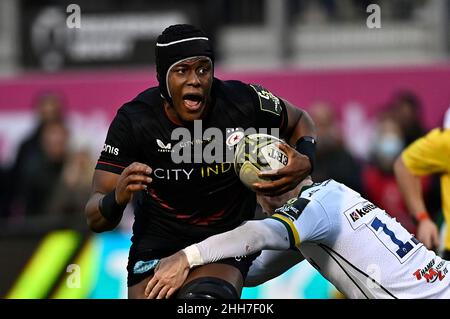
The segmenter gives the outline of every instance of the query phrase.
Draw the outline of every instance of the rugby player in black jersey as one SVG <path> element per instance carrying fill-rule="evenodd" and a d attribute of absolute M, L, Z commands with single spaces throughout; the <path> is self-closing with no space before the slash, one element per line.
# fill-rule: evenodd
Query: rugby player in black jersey
<path fill-rule="evenodd" d="M 119 224 L 126 205 L 131 202 L 134 209 L 135 219 L 127 269 L 129 298 L 145 298 L 145 288 L 159 260 L 187 246 L 213 235 L 235 228 L 245 220 L 252 219 L 256 206 L 256 195 L 242 184 L 234 172 L 232 161 L 205 161 L 199 152 L 211 142 L 211 138 L 195 136 L 199 122 L 203 134 L 207 129 L 216 128 L 226 137 L 222 145 L 224 150 L 232 148 L 245 129 L 278 128 L 282 138 L 292 146 L 284 145 L 280 146 L 288 156 L 288 164 L 278 171 L 265 173 L 270 182 L 254 184 L 255 191 L 262 196 L 276 196 L 294 188 L 313 169 L 315 145 L 315 129 L 312 121 L 306 112 L 273 95 L 259 85 L 248 85 L 238 81 L 222 81 L 214 77 L 214 55 L 208 38 L 201 30 L 189 25 L 175 25 L 167 28 L 158 38 L 155 50 L 158 86 L 146 90 L 120 108 L 110 126 L 93 178 L 93 193 L 86 206 L 86 216 L 89 227 L 96 232 L 112 230 Z M 239 259 L 229 259 L 197 268 L 190 273 L 184 285 L 177 294 L 178 298 L 239 298 L 245 276 L 255 256 L 249 256 Z M 195 159 L 190 161 L 175 162 L 172 156 L 176 145 L 180 148 L 190 148 Z M 194 136 L 190 141 L 173 140 L 173 132 L 181 127 Z"/>

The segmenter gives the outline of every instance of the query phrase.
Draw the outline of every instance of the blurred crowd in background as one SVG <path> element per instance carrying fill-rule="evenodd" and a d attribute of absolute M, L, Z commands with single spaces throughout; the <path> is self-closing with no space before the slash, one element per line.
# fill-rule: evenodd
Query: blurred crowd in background
<path fill-rule="evenodd" d="M 421 120 L 423 109 L 419 97 L 412 92 L 404 91 L 393 96 L 391 100 L 387 101 L 383 111 L 376 116 L 370 145 L 365 161 L 352 152 L 345 146 L 349 144 L 342 136 L 341 126 L 334 113 L 331 105 L 323 102 L 314 105 L 309 109 L 318 129 L 317 162 L 317 168 L 314 173 L 315 180 L 321 181 L 331 178 L 343 183 L 356 190 L 371 201 L 388 212 L 400 222 L 410 233 L 415 233 L 416 229 L 412 219 L 407 210 L 395 178 L 393 167 L 395 160 L 406 147 L 427 132 L 424 124 Z M 426 201 L 429 205 L 429 211 L 432 212 L 434 218 L 441 218 L 440 187 L 438 177 L 423 178 L 423 184 Z M 358 138 L 357 134 L 351 138 Z"/>
<path fill-rule="evenodd" d="M 95 162 L 88 149 L 70 142 L 74 140 L 66 123 L 65 106 L 64 96 L 49 91 L 37 96 L 33 108 L 35 118 L 31 132 L 18 146 L 14 161 L 7 166 L 1 166 L 1 189 L 0 212 L 6 223 L 25 231 L 33 230 L 37 227 L 52 229 L 63 227 L 79 229 L 85 228 L 83 217 L 84 206 L 90 193 L 91 183 Z"/>
<path fill-rule="evenodd" d="M 3 226 L 8 225 L 13 229 L 28 232 L 38 229 L 54 229 L 66 227 L 82 230 L 86 228 L 83 216 L 83 211 L 91 190 L 91 180 L 98 154 L 93 155 L 88 148 L 73 143 L 75 139 L 66 122 L 65 97 L 55 92 L 47 91 L 36 97 L 34 106 L 34 127 L 26 138 L 20 142 L 13 162 L 1 166 L 0 210 Z M 393 163 L 404 148 L 428 131 L 421 120 L 423 110 L 420 98 L 410 91 L 403 91 L 396 94 L 388 101 L 373 123 L 373 135 L 366 154 L 356 154 L 347 147 L 350 143 L 343 137 L 342 124 L 331 104 L 324 100 L 305 107 L 316 123 L 318 136 L 316 168 L 313 175 L 314 180 L 321 181 L 332 178 L 347 185 L 356 190 L 397 218 L 410 232 L 415 233 L 415 225 L 404 204 L 393 172 Z M 429 210 L 435 219 L 441 219 L 440 192 L 438 178 L 432 177 L 423 180 Z"/>
<path fill-rule="evenodd" d="M 345 66 L 408 63 L 430 63 L 447 61 L 449 54 L 448 20 L 449 6 L 442 0 L 421 0 L 417 1 L 397 0 L 322 0 L 318 1 L 298 0 L 272 1 L 268 0 L 224 1 L 145 1 L 141 0 L 117 1 L 78 1 L 83 14 L 89 17 L 81 20 L 91 36 L 70 38 L 65 32 L 65 7 L 74 1 L 45 1 L 37 3 L 30 1 L 0 0 L 1 23 L 0 38 L 0 73 L 7 79 L 30 71 L 40 73 L 74 70 L 97 70 L 101 67 L 144 67 L 149 70 L 154 58 L 153 51 L 156 36 L 167 24 L 179 22 L 195 23 L 204 28 L 216 42 L 219 67 L 245 71 L 244 65 L 262 70 L 293 66 L 308 67 Z M 0 212 L 3 235 L 12 232 L 31 232 L 37 229 L 53 229 L 68 227 L 86 231 L 83 210 L 91 189 L 92 174 L 101 149 L 94 152 L 84 145 L 76 142 L 76 133 L 69 129 L 66 97 L 49 86 L 46 91 L 32 97 L 33 120 L 27 129 L 28 135 L 19 142 L 9 162 L 0 162 Z M 393 163 L 403 149 L 430 129 L 423 121 L 424 113 L 433 111 L 424 108 L 417 92 L 406 90 L 397 92 L 385 101 L 371 128 L 371 138 L 363 153 L 351 147 L 353 139 L 358 139 L 358 135 L 344 134 L 343 122 L 331 101 L 319 100 L 310 105 L 300 105 L 310 113 L 316 124 L 318 132 L 317 163 L 313 178 L 317 181 L 332 178 L 353 188 L 393 215 L 411 232 L 415 232 L 415 226 L 405 207 L 393 173 Z M 137 38 L 133 50 L 116 51 L 116 55 L 106 56 L 100 47 L 90 52 L 89 41 L 121 40 L 114 37 L 100 37 L 102 33 L 94 34 L 95 28 L 108 13 L 115 17 L 121 12 L 132 13 L 148 13 L 150 17 L 165 16 L 164 20 L 149 20 L 149 37 Z M 377 51 L 371 47 L 372 40 L 365 38 L 367 6 L 374 3 L 381 6 L 383 23 L 399 26 L 377 34 L 376 42 L 382 47 Z M 438 178 L 430 177 L 423 180 L 429 210 L 435 220 L 442 218 Z M 331 41 L 328 48 L 319 39 L 335 39 L 337 34 L 339 41 Z M 430 18 L 435 12 L 446 13 L 446 18 Z M 105 42 L 103 49 L 112 50 L 114 46 Z M 0 91 L 0 114 L 6 106 L 2 104 Z M 129 23 L 128 27 L 129 37 L 134 29 Z M 277 32 L 286 33 L 288 41 Z M 341 55 L 346 55 L 346 61 L 341 60 Z M 415 30 L 403 29 L 408 25 Z M 106 137 L 105 131 L 97 134 Z M 318 34 L 311 38 L 308 34 Z"/>

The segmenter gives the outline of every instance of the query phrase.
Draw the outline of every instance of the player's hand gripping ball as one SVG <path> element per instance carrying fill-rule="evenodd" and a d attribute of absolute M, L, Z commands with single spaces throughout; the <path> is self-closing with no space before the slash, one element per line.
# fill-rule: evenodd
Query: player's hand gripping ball
<path fill-rule="evenodd" d="M 264 134 L 252 134 L 250 135 L 246 135 L 238 144 L 235 150 L 234 165 L 236 174 L 238 175 L 243 184 L 252 189 L 252 184 L 255 183 L 271 181 L 265 178 L 260 178 L 257 174 L 263 171 L 274 170 L 279 169 L 287 165 L 288 159 L 287 155 L 277 147 L 277 143 L 282 143 L 282 140 L 270 135 Z"/>

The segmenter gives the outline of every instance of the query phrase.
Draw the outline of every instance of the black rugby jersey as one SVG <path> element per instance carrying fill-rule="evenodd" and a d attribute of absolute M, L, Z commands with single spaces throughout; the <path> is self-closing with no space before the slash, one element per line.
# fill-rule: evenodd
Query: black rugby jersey
<path fill-rule="evenodd" d="M 104 147 L 96 167 L 98 169 L 120 174 L 131 162 L 140 162 L 149 165 L 153 171 L 151 175 L 153 180 L 148 189 L 135 194 L 133 198 L 135 221 L 133 227 L 133 244 L 144 238 L 161 238 L 165 240 L 152 243 L 154 249 L 170 246 L 171 242 L 191 242 L 201 240 L 211 235 L 234 228 L 246 220 L 253 218 L 256 205 L 256 195 L 244 186 L 235 173 L 232 161 L 189 163 L 174 163 L 171 156 L 179 140 L 171 140 L 172 131 L 182 127 L 169 120 L 164 110 L 162 99 L 158 88 L 154 87 L 146 90 L 120 108 L 109 128 Z M 254 85 L 248 85 L 238 81 L 222 81 L 215 78 L 212 87 L 212 104 L 205 119 L 201 120 L 202 132 L 195 131 L 195 126 L 184 128 L 192 134 L 192 140 L 178 144 L 178 147 L 188 147 L 199 162 L 198 155 L 202 153 L 193 151 L 207 147 L 212 138 L 203 138 L 203 133 L 209 128 L 218 128 L 224 136 L 223 146 L 224 152 L 232 146 L 232 140 L 237 131 L 251 128 L 279 128 L 282 133 L 287 122 L 287 114 L 284 103 L 262 87 Z"/>

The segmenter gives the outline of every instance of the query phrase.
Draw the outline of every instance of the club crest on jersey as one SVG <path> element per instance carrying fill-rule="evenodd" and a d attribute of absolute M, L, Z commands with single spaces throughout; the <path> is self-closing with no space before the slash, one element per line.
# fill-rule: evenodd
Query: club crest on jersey
<path fill-rule="evenodd" d="M 242 129 L 237 128 L 235 129 L 227 129 L 227 132 L 226 145 L 230 148 L 234 147 L 245 135 Z"/>

